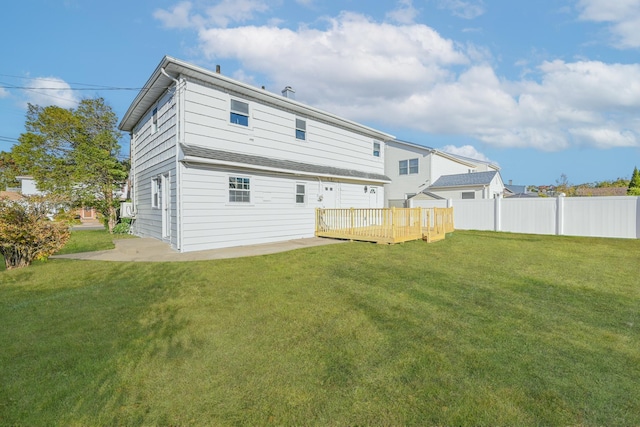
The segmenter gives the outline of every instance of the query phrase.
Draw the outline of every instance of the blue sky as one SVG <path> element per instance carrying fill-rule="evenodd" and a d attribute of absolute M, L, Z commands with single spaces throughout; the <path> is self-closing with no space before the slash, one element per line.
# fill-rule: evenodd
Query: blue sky
<path fill-rule="evenodd" d="M 554 184 L 564 173 L 573 184 L 629 177 L 640 159 L 640 0 L 401 0 L 397 1 L 245 0 L 138 1 L 50 0 L 26 0 L 3 5 L 3 23 L 0 29 L 0 150 L 8 151 L 23 131 L 27 103 L 74 107 L 82 97 L 104 96 L 120 118 L 164 54 L 213 69 L 219 63 L 223 74 L 278 93 L 286 85 L 295 87 L 297 100 L 393 134 L 400 139 L 498 163 L 505 182 L 534 185 Z M 128 152 L 128 137 L 122 139 L 123 151 Z"/>

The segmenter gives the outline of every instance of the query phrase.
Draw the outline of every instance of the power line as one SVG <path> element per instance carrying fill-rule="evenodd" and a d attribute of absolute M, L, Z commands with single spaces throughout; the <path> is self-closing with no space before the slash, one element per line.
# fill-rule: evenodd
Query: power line
<path fill-rule="evenodd" d="M 31 90 L 45 90 L 68 91 L 81 91 L 90 90 L 94 91 L 96 90 L 127 91 L 137 91 L 147 89 L 149 89 L 144 87 L 140 88 L 114 87 L 93 87 L 89 88 L 57 87 L 38 87 L 16 86 L 0 86 L 0 89 L 8 89 Z"/>

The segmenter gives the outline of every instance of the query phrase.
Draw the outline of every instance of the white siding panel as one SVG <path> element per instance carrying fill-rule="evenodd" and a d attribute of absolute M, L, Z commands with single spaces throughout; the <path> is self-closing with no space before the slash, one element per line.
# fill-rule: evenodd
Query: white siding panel
<path fill-rule="evenodd" d="M 202 167 L 186 167 L 183 176 L 183 203 L 184 211 L 183 215 L 184 251 L 190 251 L 273 242 L 314 236 L 315 226 L 315 209 L 318 205 L 317 196 L 318 182 L 313 180 L 265 174 L 248 174 L 244 171 L 229 169 L 217 169 Z M 249 176 L 252 202 L 248 204 L 228 203 L 228 176 Z M 304 183 L 306 191 L 306 203 L 301 206 L 295 202 L 296 183 Z"/>
<path fill-rule="evenodd" d="M 306 141 L 295 139 L 295 120 L 298 116 L 290 112 L 249 100 L 242 100 L 249 104 L 249 127 L 230 124 L 229 119 L 229 108 L 231 95 L 191 81 L 187 86 L 185 109 L 185 142 L 205 147 L 273 158 L 289 160 L 383 174 L 384 166 L 382 158 L 373 156 L 373 138 L 304 117 L 307 125 Z"/>

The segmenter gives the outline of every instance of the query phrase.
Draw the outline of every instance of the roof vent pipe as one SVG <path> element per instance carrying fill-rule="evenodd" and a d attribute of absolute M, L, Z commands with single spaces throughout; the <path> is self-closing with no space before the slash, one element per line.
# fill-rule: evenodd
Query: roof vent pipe
<path fill-rule="evenodd" d="M 291 99 L 295 100 L 295 90 L 290 86 L 286 86 L 282 91 L 282 96 L 285 96 L 283 97 Z"/>
<path fill-rule="evenodd" d="M 218 63 L 218 65 L 216 65 L 216 70 L 215 70 L 217 74 L 220 74 L 221 72 L 221 67 Z"/>

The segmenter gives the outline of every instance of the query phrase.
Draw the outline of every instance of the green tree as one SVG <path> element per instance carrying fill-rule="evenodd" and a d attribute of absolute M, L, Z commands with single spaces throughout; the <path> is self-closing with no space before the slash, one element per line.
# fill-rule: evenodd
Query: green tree
<path fill-rule="evenodd" d="M 632 174 L 631 180 L 630 180 L 627 192 L 628 195 L 636 196 L 640 196 L 640 173 L 637 168 L 638 167 L 634 167 L 634 170 Z"/>
<path fill-rule="evenodd" d="M 23 173 L 17 166 L 15 161 L 12 157 L 11 153 L 2 151 L 0 154 L 0 191 L 4 190 L 8 187 L 17 187 L 20 183 L 15 178 Z"/>
<path fill-rule="evenodd" d="M 0 254 L 4 257 L 6 269 L 21 268 L 30 265 L 34 260 L 43 259 L 56 252 L 64 246 L 70 237 L 68 224 L 61 222 L 53 222 L 46 216 L 55 210 L 58 202 L 51 198 L 43 196 L 32 196 L 20 201 L 12 201 L 0 198 Z"/>
<path fill-rule="evenodd" d="M 117 222 L 117 202 L 114 198 L 114 191 L 120 188 L 127 178 L 127 168 L 118 159 L 120 147 L 118 141 L 121 135 L 117 128 L 117 116 L 102 98 L 83 99 L 77 109 L 65 109 L 55 106 L 42 107 L 29 104 L 25 126 L 26 130 L 19 138 L 19 143 L 12 148 L 12 155 L 17 164 L 34 177 L 40 190 L 54 194 L 63 195 L 78 206 L 83 205 L 97 208 L 105 218 L 110 233 Z"/>

